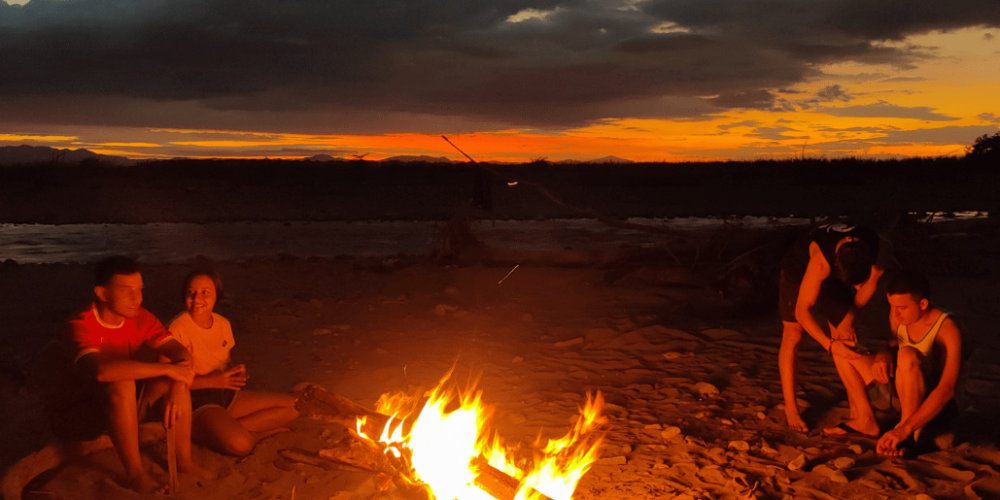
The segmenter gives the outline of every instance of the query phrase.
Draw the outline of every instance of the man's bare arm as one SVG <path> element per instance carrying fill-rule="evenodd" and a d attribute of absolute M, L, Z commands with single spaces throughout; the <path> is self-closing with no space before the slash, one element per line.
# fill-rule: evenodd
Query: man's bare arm
<path fill-rule="evenodd" d="M 175 339 L 171 338 L 158 346 L 156 350 L 160 355 L 168 359 L 171 363 L 190 366 L 193 362 L 193 357 L 189 350 L 182 344 Z"/>
<path fill-rule="evenodd" d="M 813 315 L 812 310 L 818 299 L 822 282 L 830 275 L 830 267 L 816 243 L 811 243 L 809 248 L 810 252 L 810 259 L 801 283 L 795 309 L 795 316 L 796 320 L 810 336 L 814 338 L 825 350 L 829 350 L 831 341 Z"/>
<path fill-rule="evenodd" d="M 188 366 L 177 365 L 164 363 L 152 363 L 130 360 L 111 360 L 103 359 L 99 353 L 88 353 L 80 358 L 77 363 L 84 371 L 94 377 L 97 381 L 106 383 L 130 380 L 136 380 L 166 376 L 189 384 L 193 378 L 193 370 Z"/>

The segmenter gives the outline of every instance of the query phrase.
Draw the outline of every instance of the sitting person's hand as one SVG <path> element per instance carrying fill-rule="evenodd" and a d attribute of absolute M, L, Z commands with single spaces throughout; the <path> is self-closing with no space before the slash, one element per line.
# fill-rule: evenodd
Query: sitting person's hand
<path fill-rule="evenodd" d="M 165 364 L 167 371 L 166 375 L 170 378 L 187 386 L 190 386 L 193 381 L 195 374 L 193 369 L 189 362 L 186 364 Z"/>
<path fill-rule="evenodd" d="M 245 365 L 240 364 L 217 374 L 215 377 L 214 387 L 226 389 L 240 389 L 245 386 L 248 378 Z"/>
<path fill-rule="evenodd" d="M 180 382 L 171 383 L 170 389 L 165 396 L 164 401 L 164 406 L 163 421 L 164 427 L 168 429 L 173 427 L 174 423 L 179 419 L 182 406 L 178 403 L 184 392 L 189 390 L 188 385 Z"/>

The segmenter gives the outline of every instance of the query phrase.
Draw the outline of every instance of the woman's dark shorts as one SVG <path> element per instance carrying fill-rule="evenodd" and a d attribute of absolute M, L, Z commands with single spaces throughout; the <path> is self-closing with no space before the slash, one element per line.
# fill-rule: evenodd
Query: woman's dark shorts
<path fill-rule="evenodd" d="M 206 389 L 195 389 L 190 391 L 192 408 L 192 412 L 196 411 L 200 408 L 208 406 L 218 406 L 224 409 L 229 409 L 235 397 L 237 391 L 233 389 L 211 388 Z"/>

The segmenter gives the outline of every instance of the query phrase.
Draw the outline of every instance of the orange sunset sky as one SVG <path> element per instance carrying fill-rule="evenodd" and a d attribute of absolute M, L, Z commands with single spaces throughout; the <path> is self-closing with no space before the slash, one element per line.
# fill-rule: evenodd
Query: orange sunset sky
<path fill-rule="evenodd" d="M 880 0 L 757 0 L 485 1 L 281 2 L 70 0 L 0 2 L 0 146 L 29 145 L 79 149 L 132 158 L 209 157 L 301 158 L 319 154 L 376 159 L 408 154 L 463 159 L 440 135 L 444 135 L 478 161 L 585 160 L 611 156 L 637 161 L 671 161 L 854 156 L 866 158 L 961 155 L 976 137 L 1000 130 L 1000 4 L 994 0 L 959 0 L 952 2 Z"/>

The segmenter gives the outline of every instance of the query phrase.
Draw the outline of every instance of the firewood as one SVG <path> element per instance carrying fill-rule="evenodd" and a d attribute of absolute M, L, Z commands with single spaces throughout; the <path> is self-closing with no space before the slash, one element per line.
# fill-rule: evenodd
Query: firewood
<path fill-rule="evenodd" d="M 291 461 L 321 468 L 325 470 L 334 470 L 352 472 L 375 473 L 376 471 L 367 469 L 343 462 L 331 460 L 308 451 L 297 448 L 288 448 L 279 450 L 279 455 L 286 459 Z"/>
<path fill-rule="evenodd" d="M 320 386 L 313 384 L 307 387 L 296 403 L 296 408 L 304 417 L 340 424 L 351 429 L 355 429 L 358 418 L 365 417 L 366 421 L 361 430 L 369 436 L 376 437 L 381 435 L 382 430 L 389 421 L 390 417 L 367 409 L 342 396 L 331 393 Z"/>
<path fill-rule="evenodd" d="M 478 459 L 473 462 L 478 472 L 477 476 L 474 480 L 475 485 L 498 500 L 513 500 L 517 492 L 520 485 L 520 481 L 497 469 L 488 464 L 484 459 Z M 551 500 L 550 498 L 538 491 L 532 489 L 526 497 L 538 500 Z"/>

